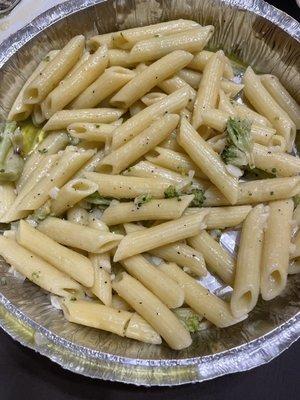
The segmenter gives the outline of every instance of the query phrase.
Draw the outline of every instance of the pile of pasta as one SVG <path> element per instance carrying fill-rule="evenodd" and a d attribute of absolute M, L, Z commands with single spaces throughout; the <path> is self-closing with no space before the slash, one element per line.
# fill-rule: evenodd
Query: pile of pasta
<path fill-rule="evenodd" d="M 213 34 L 214 26 L 202 26 L 191 20 L 177 20 L 92 37 L 87 42 L 82 34 L 70 40 L 63 49 L 50 51 L 25 83 L 14 103 L 1 133 L 0 162 L 1 223 L 12 223 L 0 238 L 0 255 L 20 274 L 52 294 L 52 302 L 59 306 L 69 321 L 153 344 L 167 343 L 172 349 L 181 350 L 191 345 L 191 334 L 210 323 L 222 329 L 244 320 L 255 306 L 260 295 L 266 302 L 281 294 L 285 287 L 288 273 L 299 273 L 300 240 L 299 221 L 300 159 L 293 154 L 296 129 L 300 127 L 300 107 L 274 75 L 257 75 L 251 67 L 247 68 L 241 81 L 236 73 L 236 65 L 220 50 L 216 52 L 204 50 Z M 42 129 L 42 138 L 26 157 L 22 154 L 22 121 L 30 119 Z M 236 257 L 228 252 L 219 241 L 221 234 L 232 227 L 241 233 Z M 228 297 L 219 296 L 206 284 L 211 272 L 224 285 L 232 288 Z"/>

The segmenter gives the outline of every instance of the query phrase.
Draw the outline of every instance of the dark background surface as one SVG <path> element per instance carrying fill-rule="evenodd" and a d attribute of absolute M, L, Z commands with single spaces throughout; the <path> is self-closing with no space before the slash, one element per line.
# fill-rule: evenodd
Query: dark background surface
<path fill-rule="evenodd" d="M 133 400 L 162 399 L 183 400 L 187 399 L 192 400 L 198 399 L 205 400 L 266 400 L 293 400 L 300 399 L 300 371 L 299 367 L 300 353 L 300 342 L 293 345 L 285 352 L 270 363 L 247 372 L 222 377 L 208 382 L 171 388 L 151 388 L 135 387 L 131 385 L 118 384 L 85 378 L 67 371 L 45 358 L 13 341 L 10 337 L 0 330 L 0 400 L 16 400 L 20 399 L 29 400 L 78 400 L 84 399 L 91 400 L 96 399 Z M 299 20 L 300 12 L 295 0 L 271 0 L 270 3 L 283 10 Z"/>

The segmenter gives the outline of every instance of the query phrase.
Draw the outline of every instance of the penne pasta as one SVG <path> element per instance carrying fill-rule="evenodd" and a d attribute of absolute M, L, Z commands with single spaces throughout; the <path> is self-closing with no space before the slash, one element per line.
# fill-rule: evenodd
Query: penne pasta
<path fill-rule="evenodd" d="M 111 108 L 98 108 L 94 109 L 68 110 L 59 111 L 52 116 L 43 127 L 43 131 L 48 131 L 62 129 L 66 129 L 70 125 L 74 123 L 110 123 L 115 121 L 119 119 L 124 112 L 124 110 L 117 109 Z"/>
<path fill-rule="evenodd" d="M 253 208 L 251 212 L 248 215 L 243 225 L 237 259 L 233 293 L 231 299 L 231 310 L 233 315 L 238 318 L 250 312 L 256 306 L 260 291 L 260 276 L 261 260 L 264 234 L 263 229 L 266 221 L 267 213 L 267 209 L 261 204 Z"/>
<path fill-rule="evenodd" d="M 81 67 L 75 71 L 73 75 L 65 79 L 52 91 L 48 95 L 41 105 L 42 110 L 46 118 L 48 119 L 53 116 L 56 112 L 61 110 L 81 93 L 101 75 L 107 66 L 108 58 L 107 47 L 103 46 L 92 55 L 89 58 Z"/>
<path fill-rule="evenodd" d="M 113 282 L 113 289 L 128 303 L 161 335 L 171 348 L 179 350 L 188 347 L 191 343 L 191 336 L 174 314 L 154 295 L 140 283 L 125 272 L 123 272 L 116 276 L 116 278 Z"/>
<path fill-rule="evenodd" d="M 192 237 L 188 239 L 188 244 L 193 248 L 200 252 L 203 256 L 207 265 L 211 271 L 215 273 L 227 284 L 232 285 L 233 283 L 235 271 L 235 262 L 232 256 L 215 240 L 204 229 L 196 236 Z"/>
<path fill-rule="evenodd" d="M 142 156 L 166 138 L 168 134 L 176 128 L 179 120 L 179 116 L 175 114 L 168 114 L 154 122 L 146 129 L 127 143 L 112 152 L 105 157 L 97 168 L 98 172 L 117 174 L 124 170 Z"/>
<path fill-rule="evenodd" d="M 289 251 L 291 240 L 291 224 L 293 212 L 293 201 L 291 200 L 285 200 L 270 202 L 269 205 L 269 214 L 267 223 L 267 227 L 265 231 L 261 265 L 261 277 L 260 286 L 262 298 L 265 300 L 271 300 L 280 294 L 284 289 L 286 284 L 289 261 Z"/>
<path fill-rule="evenodd" d="M 86 150 L 88 151 L 71 149 L 66 151 L 50 170 L 48 174 L 46 175 L 38 182 L 34 186 L 24 197 L 21 204 L 19 205 L 18 210 L 35 210 L 44 204 L 49 198 L 51 189 L 55 188 L 59 188 L 64 185 L 85 162 L 96 153 L 92 150 Z"/>
<path fill-rule="evenodd" d="M 168 308 L 176 308 L 182 306 L 184 299 L 184 295 L 183 291 L 174 280 L 170 278 L 160 270 L 149 262 L 141 255 L 136 255 L 120 262 L 128 273 L 139 281 L 165 304 L 166 304 Z"/>
<path fill-rule="evenodd" d="M 236 204 L 238 197 L 238 181 L 228 173 L 224 164 L 217 153 L 213 151 L 210 147 L 193 128 L 189 122 L 182 118 L 178 140 L 179 143 L 185 150 L 191 158 L 200 169 L 219 189 L 229 201 L 232 204 Z"/>
<path fill-rule="evenodd" d="M 161 220 L 170 220 L 179 218 L 192 201 L 195 195 L 187 195 L 172 199 L 164 199 L 160 200 L 152 199 L 148 200 L 147 195 L 137 198 L 135 202 L 126 202 L 115 204 L 111 204 L 104 212 L 101 218 L 107 225 L 116 225 L 133 221 L 154 220 L 158 219 Z M 144 198 L 147 202 L 143 204 Z"/>
<path fill-rule="evenodd" d="M 259 77 L 262 83 L 269 93 L 278 104 L 289 116 L 296 126 L 296 129 L 300 129 L 300 109 L 299 105 L 292 97 L 280 82 L 278 78 L 274 75 L 267 74 Z"/>
<path fill-rule="evenodd" d="M 155 62 L 142 72 L 138 74 L 114 95 L 110 102 L 114 106 L 121 108 L 127 108 L 158 84 L 176 73 L 186 65 L 189 63 L 193 56 L 189 53 L 181 50 L 178 50 L 166 55 L 159 60 Z"/>
<path fill-rule="evenodd" d="M 214 26 L 206 26 L 181 32 L 159 37 L 152 38 L 147 40 L 143 40 L 135 44 L 130 51 L 130 58 L 136 62 L 143 62 L 157 59 L 175 50 L 184 50 L 192 53 L 195 52 L 200 51 L 205 47 L 212 35 L 214 30 Z"/>
<path fill-rule="evenodd" d="M 167 97 L 167 95 L 163 93 L 159 92 L 152 92 L 147 94 L 141 98 L 141 102 L 147 106 L 147 107 L 160 101 L 166 97 Z"/>
<path fill-rule="evenodd" d="M 38 225 L 38 229 L 51 238 L 64 245 L 73 247 L 93 253 L 103 253 L 110 250 L 118 245 L 119 241 L 124 237 L 122 235 L 99 231 L 95 229 L 84 226 L 80 226 L 75 223 L 52 217 L 48 217 Z"/>
<path fill-rule="evenodd" d="M 53 60 L 60 51 L 58 50 L 51 50 L 46 56 L 39 64 L 24 84 L 13 104 L 8 115 L 7 120 L 10 121 L 22 121 L 27 119 L 31 114 L 33 110 L 34 113 L 34 107 L 30 104 L 25 104 L 24 99 L 24 94 L 25 90 L 30 84 L 34 80 L 38 77 L 41 72 L 45 69 L 49 62 Z M 34 114 L 33 117 L 34 119 Z"/>
<path fill-rule="evenodd" d="M 277 132 L 279 134 L 285 138 L 287 145 L 287 151 L 291 151 L 296 135 L 296 128 L 294 123 L 287 114 L 276 102 L 262 84 L 259 77 L 253 71 L 251 67 L 248 67 L 244 76 L 244 85 L 245 83 L 244 92 L 246 97 L 256 110 L 270 120 Z"/>
<path fill-rule="evenodd" d="M 67 216 L 67 220 L 75 224 L 78 224 L 82 226 L 88 226 L 89 216 L 88 211 L 83 208 L 79 206 L 75 206 L 73 207 L 67 211 L 66 216 Z"/>
<path fill-rule="evenodd" d="M 174 262 L 182 267 L 187 268 L 193 273 L 198 276 L 205 276 L 207 272 L 204 259 L 201 253 L 200 253 L 191 247 L 181 242 L 177 242 L 163 246 L 159 247 L 148 251 L 152 255 L 164 259 L 165 261 Z M 146 228 L 142 226 L 128 223 L 124 225 L 127 234 L 131 232 L 145 230 Z"/>
<path fill-rule="evenodd" d="M 92 172 L 88 172 L 83 175 L 88 179 L 98 184 L 98 190 L 101 196 L 116 198 L 135 198 L 141 195 L 148 194 L 155 198 L 164 198 L 164 191 L 169 187 L 170 183 L 166 180 L 151 178 L 143 178 L 119 175 L 111 175 Z"/>
<path fill-rule="evenodd" d="M 58 296 L 75 298 L 83 296 L 83 291 L 81 286 L 71 278 L 28 250 L 21 246 L 14 240 L 0 236 L 0 255 L 14 268 L 28 279 L 37 285 L 51 293 L 58 295 Z"/>
<path fill-rule="evenodd" d="M 192 120 L 192 124 L 195 129 L 199 128 L 203 121 L 202 122 L 201 112 L 210 108 L 216 108 L 220 86 L 220 81 L 223 74 L 224 66 L 224 54 L 221 50 L 212 56 L 209 60 L 204 70 L 202 79 L 199 86 L 197 95 L 194 106 L 194 110 Z"/>
<path fill-rule="evenodd" d="M 160 101 L 146 108 L 137 114 L 130 118 L 116 130 L 113 138 L 112 145 L 112 149 L 114 150 L 123 145 L 127 142 L 132 139 L 141 132 L 152 124 L 156 118 L 160 117 L 167 113 L 175 113 L 179 111 L 187 105 L 189 92 L 186 88 L 182 88 L 166 97 Z"/>
<path fill-rule="evenodd" d="M 99 123 L 101 124 L 84 123 L 76 122 L 78 123 L 73 123 L 68 126 L 67 129 L 68 132 L 72 137 L 92 142 L 97 142 L 110 143 L 112 139 L 113 133 L 117 127 L 117 126 L 113 124 L 109 124 Z"/>
<path fill-rule="evenodd" d="M 176 265 L 177 264 L 163 264 L 158 267 L 173 279 L 183 288 L 185 295 L 185 302 L 196 312 L 218 327 L 227 327 L 235 324 L 246 318 L 246 314 L 241 319 L 236 319 L 231 313 L 229 304 L 216 296 L 187 274 Z"/>
<path fill-rule="evenodd" d="M 208 61 L 214 54 L 215 53 L 206 50 L 202 50 L 202 51 L 196 54 L 195 54 L 193 59 L 187 67 L 197 71 L 203 71 Z M 223 73 L 224 77 L 228 79 L 233 79 L 234 75 L 230 60 L 227 58 L 225 58 L 224 72 Z"/>
<path fill-rule="evenodd" d="M 0 222 L 5 222 L 6 218 L 7 219 L 6 215 L 14 204 L 16 200 L 16 198 L 15 189 L 13 184 L 8 182 L 2 182 L 0 185 Z"/>
<path fill-rule="evenodd" d="M 72 109 L 81 109 L 94 107 L 101 103 L 105 99 L 121 88 L 127 83 L 135 77 L 135 72 L 125 68 L 116 66 L 106 69 L 103 74 L 81 93 L 78 96 L 71 104 L 70 107 Z"/>
<path fill-rule="evenodd" d="M 235 115 L 235 111 L 232 102 L 222 89 L 220 89 L 219 94 L 219 102 L 218 109 L 234 117 Z M 225 70 L 225 65 L 224 68 Z"/>
<path fill-rule="evenodd" d="M 129 322 L 126 329 L 125 334 L 126 337 L 137 340 L 147 343 L 152 344 L 161 344 L 162 340 L 159 334 L 140 316 L 136 313 L 134 313 Z"/>
<path fill-rule="evenodd" d="M 116 262 L 137 254 L 171 243 L 194 236 L 205 227 L 205 219 L 208 213 L 205 209 L 199 211 L 199 213 L 191 216 L 187 216 L 152 227 L 142 232 L 133 232 L 125 236 L 121 241 L 114 256 L 114 261 Z"/>
<path fill-rule="evenodd" d="M 18 243 L 25 248 L 40 257 L 59 270 L 83 285 L 90 288 L 94 282 L 94 272 L 90 260 L 82 255 L 68 248 L 63 246 L 33 227 L 23 220 L 20 220 L 16 238 Z"/>
<path fill-rule="evenodd" d="M 46 97 L 58 84 L 78 61 L 82 54 L 84 49 L 85 39 L 83 35 L 78 35 L 71 39 L 67 44 L 54 58 L 24 90 L 24 100 L 25 104 L 37 104 L 44 100 Z"/>
<path fill-rule="evenodd" d="M 74 179 L 77 178 L 82 178 L 86 172 L 93 172 L 100 163 L 104 157 L 105 155 L 105 151 L 102 149 L 101 149 L 92 157 L 77 171 L 73 177 Z"/>
<path fill-rule="evenodd" d="M 238 102 L 232 102 L 233 107 L 236 115 L 241 118 L 246 118 L 255 124 L 272 128 L 272 125 L 270 121 L 264 116 L 258 113 L 247 106 Z"/>
<path fill-rule="evenodd" d="M 51 202 L 50 208 L 53 215 L 58 216 L 62 214 L 67 210 L 72 207 L 86 197 L 92 194 L 97 191 L 98 186 L 93 182 L 83 178 L 79 178 L 71 180 L 61 187 L 56 197 Z"/>

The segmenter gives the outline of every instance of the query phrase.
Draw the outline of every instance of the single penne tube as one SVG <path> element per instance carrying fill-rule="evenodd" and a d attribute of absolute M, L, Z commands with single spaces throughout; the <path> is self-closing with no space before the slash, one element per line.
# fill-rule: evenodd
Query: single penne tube
<path fill-rule="evenodd" d="M 51 293 L 64 297 L 83 297 L 83 292 L 82 287 L 77 282 L 42 259 L 30 251 L 21 246 L 14 240 L 0 236 L 0 255 L 14 268 L 28 279 L 37 285 Z"/>
<path fill-rule="evenodd" d="M 93 172 L 100 163 L 104 157 L 105 155 L 105 150 L 103 149 L 101 149 L 80 168 L 73 177 L 74 179 L 83 177 L 86 172 Z"/>
<path fill-rule="evenodd" d="M 173 221 L 169 221 L 140 232 L 133 232 L 125 236 L 120 243 L 114 256 L 114 261 L 116 262 L 137 254 L 148 251 L 167 244 L 172 243 L 197 235 L 205 226 L 205 219 L 208 213 L 205 209 L 201 209 L 198 214 L 194 214 L 191 216 L 185 216 Z"/>
<path fill-rule="evenodd" d="M 232 102 L 222 89 L 220 89 L 219 94 L 219 102 L 218 109 L 221 111 L 225 112 L 231 116 L 233 117 L 235 116 L 235 112 Z"/>
<path fill-rule="evenodd" d="M 235 262 L 232 256 L 206 231 L 204 230 L 197 235 L 188 239 L 188 244 L 193 248 L 200 252 L 203 256 L 208 267 L 211 271 L 215 273 L 227 284 L 232 285 L 234 280 L 235 266 Z"/>
<path fill-rule="evenodd" d="M 94 273 L 93 268 L 89 259 L 78 253 L 63 246 L 39 231 L 30 225 L 25 221 L 21 219 L 18 229 L 16 237 L 18 243 L 25 248 L 43 259 L 78 282 L 87 287 L 91 287 L 94 282 Z"/>
<path fill-rule="evenodd" d="M 189 63 L 193 56 L 188 52 L 181 50 L 176 50 L 166 55 L 152 64 L 142 72 L 138 74 L 114 95 L 110 102 L 114 106 L 121 108 L 127 108 L 148 92 L 159 83 L 171 76 L 175 74 L 186 65 Z"/>
<path fill-rule="evenodd" d="M 90 252 L 88 256 L 95 270 L 96 269 L 102 269 L 110 273 L 111 271 L 111 264 L 110 259 L 110 255 L 108 252 L 106 253 L 99 254 L 95 253 L 95 254 Z"/>
<path fill-rule="evenodd" d="M 103 159 L 97 169 L 97 171 L 107 173 L 117 174 L 124 170 L 135 161 L 141 157 L 165 139 L 176 127 L 179 120 L 179 116 L 175 114 L 167 114 L 156 121 L 134 138 L 119 148 L 114 150 Z"/>
<path fill-rule="evenodd" d="M 276 201 L 269 203 L 269 214 L 267 224 L 265 231 L 261 265 L 261 276 L 260 287 L 262 298 L 265 300 L 271 300 L 280 294 L 284 289 L 286 284 L 289 261 L 289 252 L 291 241 L 291 224 L 293 213 L 293 199 Z"/>
<path fill-rule="evenodd" d="M 67 220 L 75 224 L 78 224 L 82 226 L 87 226 L 88 224 L 89 219 L 89 215 L 87 210 L 79 206 L 75 206 L 68 210 L 66 214 Z M 75 249 L 76 251 L 78 250 L 76 249 Z"/>
<path fill-rule="evenodd" d="M 58 216 L 62 214 L 67 210 L 72 207 L 80 201 L 90 195 L 97 191 L 98 185 L 93 182 L 83 178 L 77 178 L 71 180 L 61 187 L 57 195 L 51 202 L 50 208 L 53 215 Z"/>
<path fill-rule="evenodd" d="M 267 211 L 264 205 L 260 204 L 252 209 L 244 222 L 241 235 L 238 252 L 233 291 L 231 298 L 231 310 L 233 315 L 238 318 L 250 312 L 256 306 L 260 291 L 260 272 L 264 233 L 263 229 L 267 218 Z"/>
<path fill-rule="evenodd" d="M 160 147 L 156 147 L 155 149 L 146 154 L 145 159 L 150 162 L 160 166 L 167 169 L 180 173 L 184 175 L 188 175 L 189 171 L 195 171 L 195 176 L 200 178 L 205 179 L 205 176 L 187 155 L 185 154 L 168 149 Z"/>
<path fill-rule="evenodd" d="M 71 109 L 76 109 L 91 108 L 97 106 L 102 101 L 121 88 L 132 79 L 136 76 L 135 72 L 125 68 L 119 66 L 115 66 L 109 68 L 105 70 L 103 74 L 81 93 L 71 104 Z"/>
<path fill-rule="evenodd" d="M 230 202 L 232 204 L 236 204 L 238 197 L 238 180 L 230 175 L 228 173 L 225 166 L 220 157 L 215 151 L 211 149 L 210 145 L 200 136 L 186 119 L 182 119 L 180 129 L 178 141 L 198 167 L 219 189 Z"/>
<path fill-rule="evenodd" d="M 18 208 L 18 210 L 35 210 L 44 204 L 49 198 L 51 189 L 55 188 L 59 188 L 65 184 L 86 161 L 93 156 L 95 152 L 92 150 L 75 150 L 66 150 L 59 160 L 54 165 L 46 175 L 38 182 L 34 186 L 31 191 L 26 194 Z"/>
<path fill-rule="evenodd" d="M 164 259 L 165 261 L 174 262 L 182 267 L 188 268 L 195 274 L 199 276 L 205 276 L 207 272 L 204 259 L 201 253 L 200 253 L 189 246 L 181 242 L 174 243 L 159 247 L 148 251 L 152 255 Z M 135 231 L 139 231 L 148 229 L 142 226 L 130 223 L 123 224 L 127 234 Z"/>
<path fill-rule="evenodd" d="M 50 170 L 52 168 L 59 158 L 58 154 L 54 154 L 45 157 L 41 161 L 37 166 L 33 173 L 32 173 L 30 177 L 19 192 L 13 203 L 10 207 L 6 212 L 0 219 L 1 222 L 7 223 L 16 220 L 24 218 L 31 212 L 29 211 L 17 211 L 23 199 L 33 188 Z"/>
<path fill-rule="evenodd" d="M 193 88 L 193 89 L 198 90 L 200 82 L 202 78 L 202 74 L 196 71 L 186 68 L 185 68 L 181 70 L 180 70 L 177 75 Z"/>
<path fill-rule="evenodd" d="M 254 143 L 258 143 L 262 145 L 276 145 L 279 143 L 275 141 L 274 142 L 275 136 L 280 138 L 280 139 L 284 140 L 284 138 L 280 136 L 276 135 L 276 130 L 274 129 L 269 127 L 256 124 L 253 123 L 251 126 L 251 136 Z M 285 148 L 286 147 L 284 147 L 283 152 Z"/>
<path fill-rule="evenodd" d="M 162 337 L 172 349 L 179 350 L 188 347 L 192 341 L 189 333 L 173 313 L 153 294 L 144 286 L 139 282 L 128 274 L 125 272 L 118 274 L 113 282 L 113 288 L 118 294 L 121 297 L 147 321 L 157 333 L 161 335 Z"/>
<path fill-rule="evenodd" d="M 90 109 L 70 110 L 65 110 L 59 111 L 52 116 L 47 122 L 43 128 L 44 131 L 48 131 L 62 129 L 66 129 L 70 124 L 77 123 L 110 123 L 115 121 L 119 119 L 124 112 L 124 110 L 117 109 L 111 108 L 94 108 Z"/>
<path fill-rule="evenodd" d="M 65 148 L 69 144 L 69 140 L 68 136 L 65 132 L 53 132 L 47 135 L 46 137 L 29 156 L 26 161 L 20 178 L 17 183 L 17 189 L 19 194 L 39 164 L 41 164 L 42 160 L 46 160 L 47 156 L 57 153 Z"/>
<path fill-rule="evenodd" d="M 51 92 L 48 95 L 41 105 L 42 110 L 47 119 L 54 115 L 56 112 L 61 110 L 81 93 L 101 75 L 107 66 L 108 58 L 107 47 L 103 46 L 92 55 L 89 58 L 73 75 L 65 79 Z"/>
<path fill-rule="evenodd" d="M 124 202 L 110 205 L 104 212 L 101 218 L 107 225 L 116 225 L 133 221 L 154 220 L 170 220 L 179 218 L 187 207 L 192 202 L 194 195 L 181 196 L 180 198 L 168 199 L 152 199 L 143 204 L 143 199 L 147 199 L 147 195 L 137 198 L 135 202 Z"/>
<path fill-rule="evenodd" d="M 204 50 L 203 50 L 196 54 L 195 54 L 193 59 L 187 67 L 194 70 L 199 71 L 203 71 L 208 61 L 213 55 L 214 53 L 210 51 Z M 226 57 L 225 60 L 224 70 L 223 74 L 225 78 L 229 79 L 233 79 L 234 75 L 230 60 Z"/>
<path fill-rule="evenodd" d="M 192 53 L 195 52 L 200 51 L 206 46 L 214 31 L 214 26 L 207 26 L 193 29 L 182 32 L 171 34 L 166 36 L 156 37 L 146 40 L 142 40 L 134 45 L 130 52 L 130 56 L 134 61 L 139 62 L 154 60 L 159 58 L 175 50 L 184 50 Z"/>
<path fill-rule="evenodd" d="M 183 188 L 190 185 L 192 182 L 195 187 L 201 188 L 204 186 L 200 180 L 192 179 L 177 172 L 156 165 L 147 161 L 140 161 L 139 163 L 134 165 L 125 171 L 124 170 L 124 175 L 128 176 L 132 176 L 144 178 L 155 178 L 163 180 L 166 182 L 169 182 L 169 185 L 174 185 L 179 188 Z"/>
<path fill-rule="evenodd" d="M 240 322 L 242 319 L 236 319 L 231 313 L 229 304 L 212 293 L 207 289 L 186 273 L 174 263 L 170 264 L 161 264 L 158 268 L 164 272 L 177 282 L 183 289 L 185 294 L 185 301 L 194 311 L 208 320 L 218 327 L 224 328 Z M 244 319 L 247 316 L 243 316 Z"/>
<path fill-rule="evenodd" d="M 159 334 L 140 316 L 136 313 L 134 313 L 131 318 L 127 326 L 125 333 L 126 337 L 140 341 L 151 344 L 161 344 L 162 340 Z"/>
<path fill-rule="evenodd" d="M 141 98 L 142 103 L 146 105 L 147 107 L 160 101 L 166 97 L 167 97 L 167 94 L 160 92 L 151 92 L 142 97 Z"/>
<path fill-rule="evenodd" d="M 231 228 L 237 226 L 243 222 L 251 210 L 253 208 L 249 205 L 242 206 L 220 207 L 214 207 L 206 208 L 210 211 L 206 219 L 207 230 L 214 229 L 222 229 Z M 185 210 L 184 215 L 190 215 L 199 211 L 199 208 L 194 207 L 190 207 Z"/>
<path fill-rule="evenodd" d="M 84 49 L 85 39 L 83 35 L 78 35 L 71 39 L 67 44 L 54 58 L 25 89 L 24 94 L 24 102 L 28 104 L 37 104 L 44 100 L 46 97 L 58 84 L 78 61 L 82 54 Z"/>
<path fill-rule="evenodd" d="M 15 202 L 16 200 L 15 188 L 13 184 L 14 183 L 6 182 L 2 182 L 0 185 L 0 220 L 2 223 L 2 218 L 6 219 L 6 215 L 9 211 Z"/>
<path fill-rule="evenodd" d="M 146 26 L 133 28 L 124 30 L 118 32 L 112 33 L 112 42 L 114 47 L 125 49 L 131 49 L 133 45 L 142 40 L 149 39 L 155 37 L 159 37 L 200 27 L 200 25 L 194 21 L 181 19 L 176 20 L 164 22 Z"/>
<path fill-rule="evenodd" d="M 164 191 L 169 187 L 170 183 L 166 180 L 153 178 L 145 178 L 117 175 L 111 175 L 92 172 L 86 172 L 84 177 L 98 184 L 98 190 L 101 196 L 121 199 L 124 198 L 135 198 L 141 195 L 148 194 L 155 198 L 164 198 Z"/>
<path fill-rule="evenodd" d="M 196 97 L 196 91 L 181 78 L 176 75 L 172 77 L 165 80 L 157 85 L 157 86 L 167 94 L 170 94 L 180 89 L 184 88 L 188 93 L 188 101 L 186 106 L 188 110 L 193 111 L 194 104 Z"/>
<path fill-rule="evenodd" d="M 93 275 L 94 279 L 94 283 L 91 289 L 91 291 L 96 297 L 100 299 L 102 303 L 106 306 L 111 306 L 112 293 L 111 278 L 109 273 L 103 269 L 102 269 L 97 266 L 98 267 L 94 267 Z"/>
<path fill-rule="evenodd" d="M 106 124 L 102 123 L 98 124 L 88 123 L 82 123 L 79 122 L 68 125 L 67 130 L 70 135 L 76 138 L 92 142 L 101 142 L 105 143 L 111 141 L 113 133 L 117 126 L 113 124 Z"/>
<path fill-rule="evenodd" d="M 202 123 L 202 119 L 201 115 L 202 111 L 206 110 L 210 108 L 216 108 L 220 87 L 220 83 L 224 68 L 224 55 L 223 51 L 217 51 L 209 60 L 203 72 L 203 74 L 198 90 L 194 106 L 194 110 L 192 120 L 192 124 L 195 129 L 198 129 Z"/>
<path fill-rule="evenodd" d="M 24 92 L 31 82 L 38 77 L 41 72 L 43 71 L 50 61 L 52 61 L 59 52 L 59 50 L 51 50 L 46 56 L 39 64 L 24 84 L 13 104 L 8 115 L 7 120 L 10 121 L 22 121 L 27 119 L 31 114 L 33 110 L 33 106 L 30 104 L 25 104 L 24 99 Z"/>
<path fill-rule="evenodd" d="M 272 125 L 270 121 L 264 116 L 258 113 L 244 104 L 234 101 L 232 104 L 234 108 L 234 111 L 237 116 L 241 118 L 246 118 L 252 122 L 253 123 L 258 125 L 265 126 L 272 128 Z"/>
<path fill-rule="evenodd" d="M 111 332 L 123 337 L 125 336 L 126 327 L 132 316 L 132 313 L 126 311 L 118 310 L 112 308 L 95 301 L 88 301 L 82 300 L 72 301 L 64 300 L 61 304 L 65 318 L 70 322 Z"/>
<path fill-rule="evenodd" d="M 118 245 L 123 236 L 118 234 L 100 231 L 86 226 L 81 226 L 75 223 L 57 218 L 53 217 L 48 217 L 38 225 L 38 229 L 45 234 L 59 243 L 64 245 L 73 247 L 93 253 L 103 253 L 110 250 Z"/>
<path fill-rule="evenodd" d="M 176 308 L 182 306 L 184 299 L 184 294 L 182 290 L 174 280 L 170 279 L 167 275 L 162 272 L 156 267 L 149 262 L 141 255 L 136 255 L 128 258 L 121 263 L 128 273 L 139 281 L 165 304 L 166 304 L 168 308 Z"/>
<path fill-rule="evenodd" d="M 300 177 L 296 177 L 276 178 L 264 179 L 240 183 L 239 186 L 238 205 L 259 203 L 290 198 L 300 193 Z M 206 190 L 205 195 L 204 206 L 213 206 L 228 205 L 229 202 L 215 187 L 211 187 Z"/>
<path fill-rule="evenodd" d="M 133 138 L 149 126 L 155 119 L 160 117 L 167 113 L 174 113 L 178 112 L 185 107 L 188 101 L 188 96 L 189 94 L 187 88 L 182 88 L 166 97 L 160 101 L 146 108 L 123 123 L 120 127 L 116 129 L 112 142 L 112 150 L 116 149 L 124 144 Z"/>
<path fill-rule="evenodd" d="M 279 177 L 287 177 L 297 175 L 299 175 L 300 171 L 300 158 L 286 153 L 280 152 L 274 152 L 268 147 L 255 143 L 253 147 L 252 153 L 255 167 L 256 167 L 267 172 L 272 173 Z"/>
<path fill-rule="evenodd" d="M 278 78 L 273 75 L 267 74 L 262 76 L 261 74 L 260 79 L 263 85 L 278 104 L 289 116 L 296 126 L 296 129 L 300 129 L 300 106 L 293 98 L 280 82 Z"/>
<path fill-rule="evenodd" d="M 272 123 L 278 134 L 282 135 L 285 139 L 287 144 L 287 151 L 291 151 L 296 135 L 296 126 L 289 116 L 277 103 L 265 88 L 261 82 L 259 76 L 255 74 L 251 67 L 248 67 L 244 76 L 244 82 L 245 86 L 244 89 L 245 96 L 256 110 L 267 118 Z"/>

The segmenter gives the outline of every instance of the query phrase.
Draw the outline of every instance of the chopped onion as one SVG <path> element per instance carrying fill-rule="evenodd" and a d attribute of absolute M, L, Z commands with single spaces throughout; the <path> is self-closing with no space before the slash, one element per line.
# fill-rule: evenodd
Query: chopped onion
<path fill-rule="evenodd" d="M 242 176 L 243 176 L 243 171 L 239 168 L 236 166 L 229 164 L 227 166 L 226 164 L 226 169 L 228 173 L 234 177 L 239 178 Z"/>

